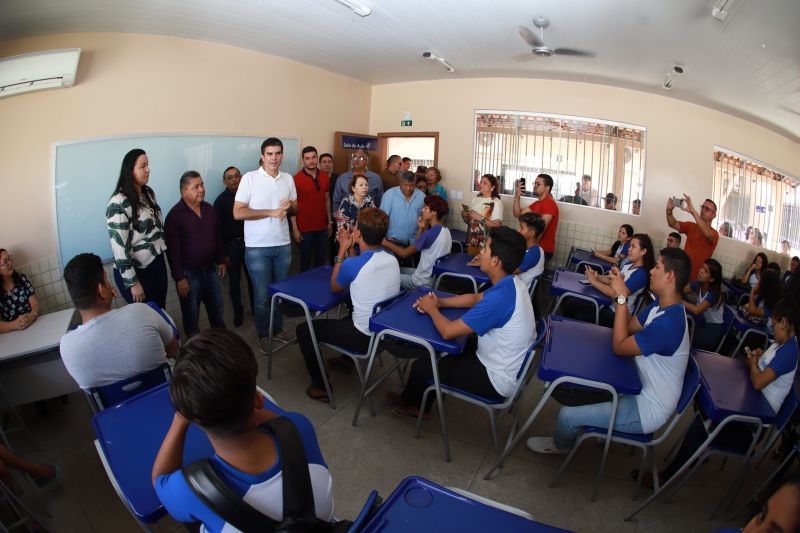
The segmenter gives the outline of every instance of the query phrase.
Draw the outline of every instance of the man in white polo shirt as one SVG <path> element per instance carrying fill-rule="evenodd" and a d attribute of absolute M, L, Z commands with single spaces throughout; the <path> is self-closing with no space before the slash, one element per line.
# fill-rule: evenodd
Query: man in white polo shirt
<path fill-rule="evenodd" d="M 269 333 L 269 308 L 268 289 L 269 283 L 287 278 L 291 262 L 290 233 L 286 218 L 297 213 L 297 196 L 294 181 L 290 174 L 280 171 L 283 154 L 283 145 L 279 138 L 271 137 L 263 142 L 261 148 L 261 165 L 257 170 L 246 173 L 242 178 L 234 202 L 233 212 L 235 220 L 244 220 L 245 262 L 254 286 L 256 328 L 260 343 Z M 282 316 L 276 312 L 273 333 L 282 337 Z"/>

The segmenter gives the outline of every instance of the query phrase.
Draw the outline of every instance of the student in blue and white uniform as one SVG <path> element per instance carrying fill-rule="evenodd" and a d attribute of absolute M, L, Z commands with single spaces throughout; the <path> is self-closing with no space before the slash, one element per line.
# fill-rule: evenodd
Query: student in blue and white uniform
<path fill-rule="evenodd" d="M 380 247 L 388 230 L 389 216 L 378 208 L 366 208 L 360 211 L 354 232 L 340 231 L 338 238 L 340 243 L 339 253 L 334 258 L 334 265 L 331 276 L 331 291 L 342 292 L 349 288 L 353 305 L 352 318 L 313 320 L 317 343 L 325 342 L 361 353 L 367 353 L 370 338 L 369 321 L 374 305 L 400 293 L 400 268 L 396 258 Z M 305 393 L 312 399 L 327 403 L 329 399 L 326 393 L 307 321 L 296 327 L 296 335 L 312 382 Z M 355 255 L 354 244 L 359 244 L 360 255 Z"/>
<path fill-rule="evenodd" d="M 770 269 L 766 269 L 762 273 L 757 284 L 751 290 L 750 298 L 747 303 L 743 305 L 751 319 L 757 322 L 765 323 L 768 331 L 771 336 L 773 328 L 772 314 L 774 307 L 782 295 L 783 289 L 778 274 L 774 271 Z"/>
<path fill-rule="evenodd" d="M 723 335 L 724 309 L 721 286 L 722 278 L 722 268 L 719 262 L 713 259 L 707 259 L 699 270 L 697 280 L 690 283 L 684 290 L 684 304 L 688 312 L 692 314 L 695 320 L 695 326 L 692 346 L 702 350 L 715 351 Z"/>
<path fill-rule="evenodd" d="M 628 263 L 618 270 L 613 267 L 612 272 L 620 273 L 625 283 L 624 294 L 627 298 L 628 313 L 633 314 L 637 297 L 644 291 L 647 291 L 649 272 L 655 264 L 652 242 L 647 234 L 636 234 L 631 237 L 627 255 Z M 612 275 L 600 275 L 590 267 L 586 269 L 586 278 L 598 291 L 613 299 L 617 294 L 610 284 Z M 614 302 L 600 309 L 600 325 L 612 328 L 614 320 Z"/>
<path fill-rule="evenodd" d="M 525 252 L 525 241 L 519 233 L 507 227 L 490 228 L 488 240 L 480 253 L 482 270 L 492 280 L 492 287 L 484 292 L 439 299 L 432 293 L 417 299 L 416 306 L 418 310 L 429 315 L 438 331 L 446 340 L 477 332 L 477 344 L 469 342 L 462 355 L 445 357 L 437 364 L 441 383 L 487 398 L 500 400 L 516 393 L 516 376 L 523 364 L 528 349 L 535 339 L 535 319 L 527 288 L 513 273 L 521 262 Z M 433 374 L 430 359 L 424 358 L 414 362 L 406 387 L 400 394 L 392 392 L 387 394 L 387 401 L 395 413 L 401 416 L 418 416 L 423 395 Z M 459 320 L 450 320 L 441 313 L 440 308 L 470 308 Z M 423 408 L 428 413 L 434 398 L 431 394 L 429 404 Z"/>
<path fill-rule="evenodd" d="M 762 393 L 776 414 L 780 409 L 794 382 L 797 369 L 799 349 L 796 334 L 799 328 L 800 312 L 792 297 L 785 297 L 778 301 L 773 310 L 774 341 L 765 353 L 761 348 L 753 351 L 746 361 L 749 371 L 751 385 Z M 706 439 L 714 429 L 714 424 L 707 430 L 700 414 L 698 414 L 686 434 L 679 450 L 670 465 L 659 474 L 660 481 L 665 482 L 680 469 Z M 730 446 L 740 447 L 742 443 L 749 443 L 752 438 L 753 425 L 731 423 L 726 426 L 715 439 L 715 443 L 723 447 Z"/>
<path fill-rule="evenodd" d="M 252 507 L 274 520 L 282 520 L 284 508 L 281 451 L 272 436 L 259 429 L 260 425 L 281 415 L 289 419 L 297 429 L 304 448 L 313 495 L 315 515 L 320 520 L 331 521 L 333 517 L 332 478 L 321 452 L 313 427 L 306 417 L 298 413 L 277 411 L 256 389 L 258 365 L 252 350 L 242 338 L 229 330 L 213 329 L 200 332 L 183 345 L 173 371 L 173 378 L 170 385 L 170 397 L 177 411 L 154 462 L 151 476 L 156 493 L 168 512 L 179 522 L 202 522 L 201 532 L 239 531 L 204 504 L 189 486 L 182 472 L 184 443 L 190 425 L 196 424 L 205 432 L 215 452 L 210 459 L 214 469 L 231 490 Z"/>
<path fill-rule="evenodd" d="M 632 226 L 628 224 L 623 224 L 618 231 L 618 240 L 613 243 L 611 249 L 607 250 L 593 250 L 593 255 L 596 257 L 617 265 L 622 266 L 622 261 L 626 260 L 629 250 L 631 240 L 634 234 L 634 230 Z"/>
<path fill-rule="evenodd" d="M 425 197 L 421 215 L 417 222 L 418 227 L 415 241 L 408 246 L 402 247 L 387 239 L 383 239 L 382 245 L 402 259 L 414 255 L 418 250 L 420 254 L 420 260 L 416 269 L 407 267 L 401 268 L 401 288 L 408 289 L 423 286 L 431 287 L 433 283 L 433 267 L 437 259 L 450 253 L 452 245 L 452 239 L 449 229 L 443 226 L 442 221 L 449 211 L 448 203 L 441 197 L 430 195 Z"/>
<path fill-rule="evenodd" d="M 518 277 L 526 286 L 530 288 L 533 282 L 543 273 L 545 265 L 545 254 L 539 243 L 541 237 L 545 228 L 544 220 L 541 215 L 528 211 L 519 216 L 519 233 L 525 238 L 527 249 L 522 262 L 516 272 Z"/>
<path fill-rule="evenodd" d="M 739 281 L 743 284 L 745 284 L 752 288 L 757 285 L 762 273 L 766 270 L 768 263 L 768 259 L 765 253 L 760 252 L 755 255 L 753 262 L 744 272 Z"/>
<path fill-rule="evenodd" d="M 630 316 L 626 302 L 624 281 L 619 273 L 611 273 L 611 286 L 618 295 L 615 299 L 616 310 L 613 327 L 613 350 L 618 356 L 633 357 L 642 385 L 641 394 L 634 396 L 622 396 L 618 399 L 614 430 L 632 433 L 651 433 L 657 431 L 670 418 L 676 407 L 681 391 L 690 350 L 690 343 L 685 311 L 681 298 L 681 289 L 688 282 L 691 266 L 690 258 L 683 250 L 665 247 L 650 274 L 650 290 L 658 296 L 658 301 L 652 304 L 635 317 Z M 558 415 L 554 437 L 530 437 L 527 442 L 528 447 L 536 453 L 567 454 L 584 426 L 608 427 L 613 402 L 608 401 L 600 404 L 561 408 Z"/>

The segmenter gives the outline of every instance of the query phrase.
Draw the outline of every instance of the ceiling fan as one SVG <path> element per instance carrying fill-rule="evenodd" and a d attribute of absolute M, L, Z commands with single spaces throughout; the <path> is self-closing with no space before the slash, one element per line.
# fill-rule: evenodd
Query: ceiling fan
<path fill-rule="evenodd" d="M 535 32 L 526 26 L 519 26 L 519 32 L 524 41 L 532 47 L 532 52 L 535 56 L 542 57 L 550 57 L 555 54 L 556 55 L 583 57 L 594 57 L 596 53 L 570 48 L 553 48 L 549 47 L 544 44 L 544 31 L 549 25 L 549 20 L 545 17 L 537 17 L 532 20 L 535 27 L 539 29 L 539 35 Z"/>

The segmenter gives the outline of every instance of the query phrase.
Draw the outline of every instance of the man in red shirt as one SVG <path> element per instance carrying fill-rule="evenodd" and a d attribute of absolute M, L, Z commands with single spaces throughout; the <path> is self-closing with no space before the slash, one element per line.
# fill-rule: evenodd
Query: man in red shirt
<path fill-rule="evenodd" d="M 332 231 L 332 222 L 329 186 L 329 175 L 324 171 L 318 168 L 318 156 L 316 148 L 312 146 L 308 146 L 302 149 L 303 166 L 294 177 L 298 207 L 296 215 L 290 217 L 293 239 L 300 245 L 301 265 L 300 270 L 305 271 L 309 269 L 312 263 L 312 254 L 314 267 L 322 266 L 325 260 L 325 244 Z"/>
<path fill-rule="evenodd" d="M 710 224 L 716 216 L 717 206 L 711 199 L 706 199 L 703 203 L 699 213 L 695 210 L 691 198 L 684 194 L 684 204 L 681 209 L 691 214 L 696 222 L 680 222 L 674 218 L 673 213 L 674 206 L 672 198 L 668 199 L 666 206 L 666 216 L 668 225 L 679 232 L 687 235 L 686 243 L 684 249 L 691 259 L 691 269 L 690 280 L 696 280 L 699 271 L 703 263 L 712 256 L 719 239 L 719 233 Z"/>
<path fill-rule="evenodd" d="M 559 218 L 559 210 L 556 202 L 552 196 L 551 191 L 554 183 L 552 177 L 547 174 L 539 174 L 534 181 L 533 193 L 539 200 L 529 206 L 530 211 L 541 215 L 545 223 L 545 229 L 543 234 L 539 243 L 545 253 L 546 262 L 550 260 L 554 254 L 555 250 L 555 239 Z M 522 212 L 520 205 L 520 199 L 522 191 L 518 181 L 515 193 L 513 205 L 513 215 L 518 218 Z"/>

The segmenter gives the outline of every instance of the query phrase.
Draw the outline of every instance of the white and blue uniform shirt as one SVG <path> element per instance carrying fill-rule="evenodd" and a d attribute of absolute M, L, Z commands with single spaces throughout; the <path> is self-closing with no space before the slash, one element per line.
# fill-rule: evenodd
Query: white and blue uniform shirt
<path fill-rule="evenodd" d="M 701 285 L 695 281 L 690 284 L 691 290 L 697 294 L 695 305 L 700 305 L 703 301 L 707 301 L 711 306 L 702 314 L 703 322 L 707 324 L 722 324 L 724 321 L 724 307 L 722 304 L 716 305 L 720 302 L 715 302 L 714 295 L 710 291 L 703 292 Z"/>
<path fill-rule="evenodd" d="M 685 311 L 683 304 L 676 304 L 660 309 L 657 303 L 652 303 L 637 316 L 644 329 L 633 335 L 643 355 L 633 358 L 642 384 L 642 390 L 636 397 L 643 433 L 651 433 L 659 429 L 670 417 L 674 412 L 682 390 L 683 382 L 690 351 L 690 340 Z"/>
<path fill-rule="evenodd" d="M 543 273 L 545 264 L 545 257 L 544 252 L 540 245 L 537 244 L 528 248 L 519 267 L 520 273 L 516 276 L 529 288 L 535 279 L 539 277 Z"/>
<path fill-rule="evenodd" d="M 242 472 L 227 463 L 215 454 L 211 459 L 214 469 L 233 491 L 252 507 L 271 518 L 278 521 L 283 520 L 283 492 L 280 453 L 276 463 L 266 471 L 255 475 Z M 181 471 L 156 477 L 155 491 L 169 513 L 177 520 L 183 522 L 202 522 L 202 531 L 232 533 L 239 531 L 207 507 L 190 489 Z M 329 521 L 333 518 L 334 506 L 332 495 L 332 479 L 322 455 L 313 427 L 306 417 L 298 413 L 283 413 L 297 428 L 303 443 L 307 459 L 315 506 L 315 515 L 322 520 Z"/>
<path fill-rule="evenodd" d="M 414 246 L 420 253 L 420 261 L 412 277 L 412 280 L 415 287 L 424 286 L 432 286 L 433 278 L 432 270 L 437 258 L 450 254 L 452 245 L 452 239 L 449 229 L 440 224 L 433 226 L 422 233 L 414 242 Z"/>
<path fill-rule="evenodd" d="M 630 244 L 630 240 L 624 243 L 619 244 L 617 248 L 612 255 L 618 260 L 622 258 L 627 256 Z"/>
<path fill-rule="evenodd" d="M 634 267 L 632 263 L 628 263 L 621 268 L 620 272 L 630 293 L 627 300 L 627 306 L 630 314 L 633 315 L 636 299 L 644 289 L 648 280 L 648 274 L 643 267 Z M 607 306 L 613 311 L 615 311 L 615 305 L 613 301 Z"/>
<path fill-rule="evenodd" d="M 758 283 L 758 276 L 756 272 L 754 272 L 756 271 L 752 272 L 748 279 L 748 284 L 751 288 L 755 287 Z"/>
<path fill-rule="evenodd" d="M 488 376 L 495 390 L 501 395 L 507 397 L 516 391 L 516 377 L 523 362 L 525 354 L 535 339 L 535 319 L 527 287 L 517 276 L 509 275 L 483 293 L 483 298 L 462 316 L 462 320 L 474 331 L 478 334 L 477 357 L 486 368 Z"/>
<path fill-rule="evenodd" d="M 336 283 L 343 288 L 349 288 L 353 306 L 352 319 L 356 328 L 366 335 L 370 335 L 369 322 L 375 304 L 399 294 L 400 290 L 400 269 L 397 259 L 391 254 L 383 250 L 365 250 L 358 256 L 346 258 L 342 264 L 336 278 Z"/>
<path fill-rule="evenodd" d="M 762 372 L 767 368 L 772 368 L 776 375 L 776 379 L 765 387 L 761 391 L 776 413 L 780 410 L 784 400 L 789 393 L 793 385 L 798 363 L 798 342 L 796 336 L 792 336 L 788 341 L 781 345 L 773 342 L 758 360 L 758 369 Z"/>

